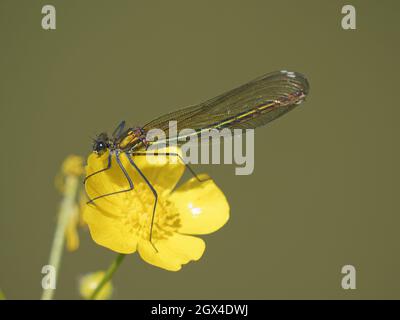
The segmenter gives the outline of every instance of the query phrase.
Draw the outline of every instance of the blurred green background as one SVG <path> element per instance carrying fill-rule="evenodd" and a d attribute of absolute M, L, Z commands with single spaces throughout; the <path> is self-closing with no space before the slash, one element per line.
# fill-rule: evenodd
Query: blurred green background
<path fill-rule="evenodd" d="M 298 71 L 307 75 L 311 85 L 311 93 L 306 103 L 286 116 L 256 131 L 255 172 L 250 176 L 235 176 L 233 166 L 215 165 L 196 167 L 197 172 L 208 172 L 226 194 L 231 206 L 231 218 L 227 225 L 216 233 L 203 237 L 208 245 L 201 261 L 188 264 L 179 272 L 173 273 L 148 265 L 135 254 L 126 259 L 114 279 L 116 290 L 114 298 L 125 299 L 225 298 L 229 299 L 320 298 L 400 298 L 400 214 L 398 202 L 400 113 L 398 104 L 400 3 L 396 1 L 350 1 L 357 9 L 357 30 L 346 31 L 341 28 L 341 9 L 348 1 L 154 1 L 15 1 L 1 0 L 0 5 L 0 130 L 2 142 L 0 201 L 0 285 L 9 299 L 38 299 L 41 292 L 41 267 L 47 263 L 60 197 L 54 186 L 54 178 L 64 158 L 71 153 L 87 156 L 91 150 L 91 137 L 103 130 L 112 130 L 122 118 L 132 125 L 139 125 L 169 111 L 210 98 L 267 72 L 283 69 Z M 77 284 L 80 275 L 107 267 L 116 254 L 93 243 L 87 231 L 81 230 L 81 249 L 63 256 L 56 299 L 79 298 Z M 41 7 L 46 4 L 55 5 L 57 12 L 57 30 L 48 32 L 41 28 Z M 357 268 L 357 290 L 341 289 L 341 267 L 348 263 Z"/>

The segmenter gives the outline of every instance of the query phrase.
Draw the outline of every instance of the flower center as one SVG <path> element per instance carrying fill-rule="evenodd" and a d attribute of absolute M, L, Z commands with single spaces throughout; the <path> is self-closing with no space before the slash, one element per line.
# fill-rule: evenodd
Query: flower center
<path fill-rule="evenodd" d="M 137 183 L 133 191 L 128 192 L 124 194 L 124 204 L 122 212 L 122 220 L 130 232 L 135 234 L 139 238 L 146 240 L 150 240 L 150 230 L 152 233 L 152 241 L 155 242 L 158 240 L 166 239 L 171 236 L 181 227 L 181 224 L 178 212 L 172 202 L 169 201 L 166 195 L 168 193 L 162 187 L 156 186 L 158 197 L 155 214 L 153 219 L 153 210 L 155 202 L 155 197 L 146 183 Z"/>

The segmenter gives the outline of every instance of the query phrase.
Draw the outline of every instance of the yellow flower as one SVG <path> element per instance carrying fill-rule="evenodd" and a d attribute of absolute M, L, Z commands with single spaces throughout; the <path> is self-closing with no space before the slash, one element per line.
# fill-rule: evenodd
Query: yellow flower
<path fill-rule="evenodd" d="M 74 176 L 78 177 L 83 175 L 85 171 L 84 168 L 84 160 L 82 157 L 75 155 L 69 155 L 62 163 L 60 172 L 58 172 L 55 178 L 55 185 L 58 190 L 62 193 L 65 193 L 65 180 L 67 176 Z"/>
<path fill-rule="evenodd" d="M 76 155 L 71 155 L 66 158 L 62 165 L 62 172 L 65 176 L 68 175 L 72 175 L 79 176 L 83 174 L 84 173 L 84 169 L 83 165 L 85 160 L 81 157 Z"/>
<path fill-rule="evenodd" d="M 152 242 L 149 241 L 151 221 L 155 197 L 143 179 L 133 167 L 124 153 L 119 156 L 123 166 L 131 178 L 135 188 L 128 192 L 123 192 L 95 200 L 93 204 L 89 204 L 84 211 L 84 220 L 88 224 L 92 238 L 97 243 L 118 253 L 129 254 L 138 251 L 143 260 L 153 265 L 172 271 L 179 271 L 182 265 L 192 260 L 198 260 L 202 255 L 205 249 L 205 242 L 200 238 L 191 236 L 211 233 L 222 227 L 229 218 L 229 205 L 223 193 L 207 175 L 200 175 L 201 183 L 194 177 L 179 187 L 175 188 L 185 169 L 184 165 L 173 156 L 168 157 L 156 156 L 157 163 L 150 163 L 145 156 L 137 156 L 133 158 L 135 163 L 154 187 L 158 195 L 157 207 L 154 219 L 152 235 Z M 125 176 L 113 157 L 111 169 L 95 175 L 88 179 L 86 183 L 86 190 L 90 199 L 112 192 L 128 189 L 129 185 Z M 99 156 L 93 153 L 89 156 L 86 171 L 87 176 L 107 167 L 109 153 Z M 179 149 L 169 148 L 159 152 L 179 152 Z"/>
<path fill-rule="evenodd" d="M 82 210 L 87 200 L 85 194 L 82 189 L 79 194 L 77 203 L 74 203 L 69 214 L 67 225 L 65 231 L 66 242 L 66 246 L 68 251 L 74 251 L 79 248 L 79 244 L 78 225 L 83 226 L 82 214 Z M 77 179 L 81 177 L 85 173 L 84 165 L 84 160 L 82 157 L 75 155 L 69 155 L 64 161 L 61 167 L 60 172 L 56 175 L 55 182 L 56 188 L 64 195 L 66 191 L 65 184 L 67 177 L 74 177 Z"/>
<path fill-rule="evenodd" d="M 85 299 L 90 299 L 91 296 L 104 277 L 105 273 L 104 271 L 97 271 L 99 272 L 90 273 L 82 277 L 80 281 L 79 286 L 80 295 Z M 110 299 L 113 291 L 113 286 L 111 282 L 112 281 L 108 281 L 102 288 L 96 296 L 96 300 L 105 300 Z"/>
<path fill-rule="evenodd" d="M 84 192 L 80 192 L 78 202 L 78 204 L 75 204 L 70 216 L 66 229 L 65 233 L 66 239 L 66 246 L 68 251 L 76 251 L 79 247 L 80 243 L 78 231 L 78 226 L 83 227 L 85 224 L 83 220 L 82 213 L 84 208 L 87 201 L 87 198 Z"/>

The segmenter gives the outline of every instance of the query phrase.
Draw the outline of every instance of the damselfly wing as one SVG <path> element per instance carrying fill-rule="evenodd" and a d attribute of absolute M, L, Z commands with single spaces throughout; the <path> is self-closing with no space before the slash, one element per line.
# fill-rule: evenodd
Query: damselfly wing
<path fill-rule="evenodd" d="M 251 129 L 264 125 L 278 118 L 294 108 L 304 100 L 309 91 L 309 85 L 307 80 L 302 74 L 295 72 L 280 71 L 267 74 L 205 102 L 166 114 L 146 124 L 141 128 L 132 128 L 124 129 L 125 121 L 120 124 L 108 142 L 108 137 L 102 137 L 101 141 L 111 149 L 119 149 L 123 151 L 135 151 L 154 142 L 145 140 L 146 133 L 151 129 L 162 129 L 166 134 L 166 141 L 174 139 L 179 146 L 185 139 L 177 139 L 176 132 L 180 133 L 181 129 L 188 128 L 195 130 L 197 135 L 203 131 L 215 128 L 216 129 L 230 128 Z M 172 134 L 169 129 L 170 121 L 177 121 L 177 126 Z"/>

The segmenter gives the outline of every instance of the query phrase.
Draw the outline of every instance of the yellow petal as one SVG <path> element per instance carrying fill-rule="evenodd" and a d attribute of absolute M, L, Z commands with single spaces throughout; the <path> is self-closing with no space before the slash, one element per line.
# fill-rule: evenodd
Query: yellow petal
<path fill-rule="evenodd" d="M 157 241 L 155 244 L 157 251 L 154 248 L 149 241 L 140 240 L 138 246 L 138 251 L 143 260 L 158 267 L 171 271 L 177 271 L 181 269 L 182 265 L 187 263 L 190 261 L 200 259 L 204 252 L 205 248 L 205 244 L 203 240 L 199 238 L 190 236 L 177 234 L 176 233 L 168 239 Z"/>
<path fill-rule="evenodd" d="M 83 212 L 86 206 L 88 200 L 86 195 L 85 191 L 81 190 L 79 194 L 78 204 L 79 216 L 78 223 L 80 227 L 83 227 L 85 225 L 85 221 L 83 219 Z"/>
<path fill-rule="evenodd" d="M 174 204 L 180 214 L 180 217 L 182 226 L 179 231 L 180 233 L 195 234 L 206 234 L 214 232 L 223 226 L 229 220 L 229 205 L 223 193 L 207 175 L 200 176 L 203 182 L 199 182 L 196 178 L 192 178 L 173 192 L 169 198 Z"/>
<path fill-rule="evenodd" d="M 73 212 L 72 212 L 65 231 L 66 241 L 66 246 L 68 251 L 76 251 L 79 247 L 79 237 L 77 229 L 79 220 L 79 210 L 77 205 L 76 205 Z"/>
<path fill-rule="evenodd" d="M 106 212 L 97 206 L 87 205 L 83 214 L 85 222 L 87 223 L 92 237 L 95 242 L 114 251 L 120 253 L 129 254 L 136 251 L 137 243 L 137 239 L 134 233 L 131 232 L 128 224 L 124 224 L 122 219 L 120 217 L 107 214 Z"/>
<path fill-rule="evenodd" d="M 181 265 L 179 262 L 179 260 L 172 256 L 167 252 L 161 251 L 156 252 L 149 241 L 140 241 L 138 245 L 138 251 L 142 259 L 148 263 L 161 268 L 171 271 L 178 271 L 181 269 Z"/>
<path fill-rule="evenodd" d="M 205 242 L 201 238 L 185 235 L 174 233 L 174 235 L 166 240 L 161 245 L 160 250 L 163 250 L 164 247 L 168 249 L 176 255 L 180 259 L 182 264 L 185 264 L 192 260 L 196 261 L 200 259 L 204 252 L 205 248 Z"/>

